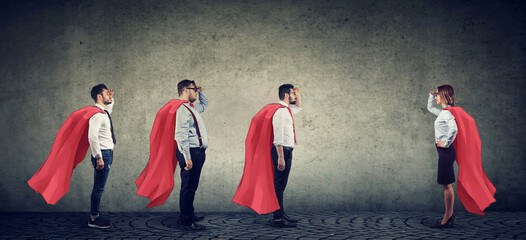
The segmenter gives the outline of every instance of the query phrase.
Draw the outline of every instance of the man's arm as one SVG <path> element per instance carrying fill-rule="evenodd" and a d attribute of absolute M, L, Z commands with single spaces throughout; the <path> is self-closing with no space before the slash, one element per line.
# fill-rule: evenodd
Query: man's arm
<path fill-rule="evenodd" d="M 105 106 L 107 107 L 105 108 L 107 112 L 108 111 L 111 115 L 112 113 L 113 108 L 114 104 L 114 100 L 115 101 L 113 97 L 112 103 L 111 103 Z"/>
<path fill-rule="evenodd" d="M 296 102 L 295 106 L 297 106 L 301 111 L 302 104 L 301 97 L 301 93 L 299 88 L 296 88 L 294 89 L 296 97 Z M 293 114 L 295 114 L 294 112 Z"/>
<path fill-rule="evenodd" d="M 199 113 L 200 113 L 204 112 L 208 105 L 208 101 L 206 96 L 201 86 L 198 86 L 197 89 L 199 101 L 199 104 L 195 104 L 194 107 Z"/>
<path fill-rule="evenodd" d="M 280 146 L 276 146 L 276 148 L 278 156 L 278 167 L 277 165 L 278 170 L 282 171 L 285 170 L 285 166 L 284 155 L 283 147 L 281 144 Z"/>
<path fill-rule="evenodd" d="M 176 112 L 175 131 L 174 138 L 177 143 L 177 147 L 184 157 L 187 165 L 185 168 L 186 170 L 190 170 L 193 164 L 192 163 L 188 138 L 190 125 L 190 116 L 187 116 L 190 114 L 185 107 L 181 106 Z"/>
<path fill-rule="evenodd" d="M 274 132 L 274 141 L 273 143 L 276 147 L 277 152 L 278 156 L 278 164 L 277 168 L 281 171 L 285 170 L 285 165 L 283 148 L 284 140 L 284 113 L 289 114 L 284 111 L 288 111 L 284 108 L 279 108 L 275 113 L 273 117 L 272 121 Z"/>
<path fill-rule="evenodd" d="M 97 159 L 97 164 L 96 168 L 97 170 L 101 170 L 104 166 L 104 162 L 102 158 L 102 153 L 100 148 L 99 139 L 98 135 L 103 121 L 103 118 L 105 114 L 101 113 L 96 113 L 90 118 L 89 123 L 88 135 L 88 139 L 92 152 L 92 156 Z"/>
<path fill-rule="evenodd" d="M 296 105 L 290 104 L 289 107 L 291 111 L 292 115 L 294 115 L 298 113 L 303 109 L 299 107 Z"/>
<path fill-rule="evenodd" d="M 284 114 L 289 114 L 287 109 L 284 106 L 283 108 L 279 108 L 274 114 L 272 120 L 274 137 L 273 144 L 277 146 L 282 146 L 284 143 Z"/>
<path fill-rule="evenodd" d="M 112 102 L 110 104 L 106 105 L 106 110 L 111 114 L 113 109 L 113 105 L 114 101 L 115 101 L 113 97 L 114 93 L 114 91 L 115 90 L 112 89 L 108 90 L 108 94 L 109 96 L 112 100 Z"/>

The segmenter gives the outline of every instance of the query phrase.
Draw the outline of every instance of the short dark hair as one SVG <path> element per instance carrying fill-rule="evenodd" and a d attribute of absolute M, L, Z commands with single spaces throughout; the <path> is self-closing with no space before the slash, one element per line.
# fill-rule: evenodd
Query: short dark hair
<path fill-rule="evenodd" d="M 294 89 L 294 86 L 291 84 L 284 84 L 279 87 L 279 99 L 282 100 L 285 98 L 285 94 L 289 94 L 290 96 L 290 89 Z"/>
<path fill-rule="evenodd" d="M 180 96 L 181 96 L 183 92 L 184 88 L 188 87 L 192 84 L 194 84 L 194 86 L 198 86 L 194 83 L 196 82 L 193 80 L 183 79 L 185 80 L 180 81 L 177 86 L 178 90 L 179 97 Z"/>
<path fill-rule="evenodd" d="M 104 89 L 108 89 L 105 84 L 101 84 L 94 86 L 91 91 L 91 96 L 96 103 L 97 101 L 97 95 L 102 94 L 103 90 Z"/>
<path fill-rule="evenodd" d="M 455 94 L 452 86 L 448 85 L 442 85 L 437 87 L 438 93 L 442 99 L 446 102 L 446 104 L 451 106 L 455 106 Z"/>

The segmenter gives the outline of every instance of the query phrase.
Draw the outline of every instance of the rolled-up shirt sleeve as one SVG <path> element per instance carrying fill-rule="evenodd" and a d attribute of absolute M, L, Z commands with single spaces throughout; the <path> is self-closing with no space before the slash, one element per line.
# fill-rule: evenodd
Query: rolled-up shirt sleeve
<path fill-rule="evenodd" d="M 290 105 L 289 106 L 289 107 L 291 110 L 292 115 L 294 115 L 298 113 L 303 109 L 293 104 Z"/>
<path fill-rule="evenodd" d="M 446 123 L 447 123 L 448 127 L 448 132 L 446 136 L 445 147 L 448 148 L 452 143 L 456 137 L 458 130 L 455 118 L 450 111 L 446 111 L 444 114 Z"/>
<path fill-rule="evenodd" d="M 273 144 L 276 146 L 283 146 L 284 144 L 284 126 L 285 128 L 284 121 L 284 114 L 289 114 L 287 109 L 285 108 L 281 108 L 277 110 L 273 116 L 272 122 L 273 126 L 274 139 Z"/>
<path fill-rule="evenodd" d="M 99 138 L 99 132 L 103 121 L 103 117 L 105 117 L 105 114 L 101 113 L 96 113 L 90 118 L 89 123 L 88 136 L 88 140 L 90 145 L 91 151 L 92 156 L 97 159 L 102 158 L 102 155 L 100 147 Z"/>
<path fill-rule="evenodd" d="M 115 100 L 115 98 L 112 98 L 112 103 L 111 103 L 107 105 L 106 104 L 105 110 L 109 112 L 111 114 L 112 112 Z"/>
<path fill-rule="evenodd" d="M 174 138 L 177 143 L 177 146 L 179 150 L 183 155 L 186 161 L 187 160 L 191 159 L 190 150 L 190 145 L 188 139 L 191 117 L 189 112 L 184 106 L 180 106 L 176 113 L 175 129 L 175 133 Z"/>

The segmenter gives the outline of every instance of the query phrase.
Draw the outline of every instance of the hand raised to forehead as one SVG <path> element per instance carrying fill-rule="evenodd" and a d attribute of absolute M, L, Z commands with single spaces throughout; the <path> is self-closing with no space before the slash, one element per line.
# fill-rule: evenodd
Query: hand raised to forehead
<path fill-rule="evenodd" d="M 295 88 L 294 91 L 296 95 L 296 96 L 300 96 L 301 95 L 300 88 Z"/>
<path fill-rule="evenodd" d="M 197 86 L 196 89 L 197 92 L 200 92 L 204 89 L 200 86 Z"/>
<path fill-rule="evenodd" d="M 108 95 L 111 99 L 113 97 L 114 91 L 115 90 L 111 89 L 109 90 L 108 91 Z"/>

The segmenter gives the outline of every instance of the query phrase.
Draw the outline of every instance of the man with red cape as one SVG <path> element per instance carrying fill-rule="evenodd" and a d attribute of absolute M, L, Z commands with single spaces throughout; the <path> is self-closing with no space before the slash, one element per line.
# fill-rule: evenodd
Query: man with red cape
<path fill-rule="evenodd" d="M 301 98 L 299 89 L 290 84 L 285 84 L 279 87 L 279 103 L 267 105 L 253 117 L 245 143 L 246 147 L 245 152 L 245 165 L 243 175 L 232 202 L 251 208 L 259 214 L 263 214 L 274 212 L 272 224 L 276 227 L 295 227 L 298 220 L 291 218 L 285 212 L 283 206 L 283 194 L 287 184 L 289 174 L 291 169 L 292 153 L 296 140 L 293 116 L 301 110 Z"/>
<path fill-rule="evenodd" d="M 113 98 L 114 90 L 109 90 L 103 83 L 93 87 L 91 91 L 91 96 L 95 102 L 95 106 L 87 106 L 69 115 L 65 122 L 58 132 L 50 153 L 46 161 L 32 177 L 28 182 L 29 186 L 42 195 L 48 204 L 54 204 L 69 191 L 70 182 L 73 170 L 85 157 L 88 147 L 91 147 L 91 158 L 94 169 L 94 182 L 91 197 L 91 213 L 88 223 L 88 227 L 103 228 L 107 228 L 111 227 L 110 221 L 99 216 L 99 211 L 101 198 L 106 184 L 113 158 L 113 149 L 116 142 L 111 119 L 110 114 L 113 108 Z"/>
<path fill-rule="evenodd" d="M 196 191 L 198 187 L 201 170 L 205 161 L 205 151 L 208 146 L 208 135 L 201 115 L 208 105 L 208 101 L 201 87 L 196 85 L 194 81 L 185 79 L 178 83 L 178 89 L 179 99 L 170 101 L 160 109 L 155 118 L 150 138 L 150 157 L 147 165 L 136 181 L 138 195 L 149 198 L 150 202 L 147 208 L 161 205 L 166 201 L 174 187 L 174 173 L 178 163 L 181 168 L 181 185 L 179 202 L 180 210 L 180 224 L 182 229 L 194 231 L 206 230 L 205 226 L 194 223 L 204 219 L 204 216 L 195 216 L 193 203 Z M 192 104 L 199 96 L 199 104 Z"/>

